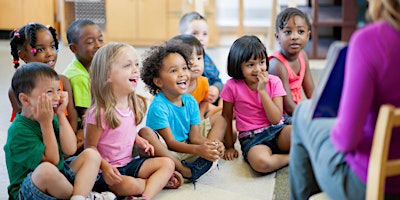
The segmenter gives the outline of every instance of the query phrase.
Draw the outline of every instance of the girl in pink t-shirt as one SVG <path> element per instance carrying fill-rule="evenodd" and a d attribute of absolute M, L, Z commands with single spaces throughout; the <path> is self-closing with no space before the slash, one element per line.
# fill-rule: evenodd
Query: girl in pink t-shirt
<path fill-rule="evenodd" d="M 135 91 L 139 80 L 139 60 L 135 49 L 130 45 L 118 43 L 109 43 L 98 50 L 93 59 L 90 75 L 91 81 L 91 91 L 94 100 L 91 107 L 86 114 L 84 130 L 85 132 L 85 148 L 95 148 L 100 154 L 102 159 L 99 176 L 94 186 L 94 190 L 99 191 L 110 190 L 118 196 L 141 196 L 143 200 L 144 198 L 153 199 L 155 195 L 165 187 L 172 188 L 177 188 L 182 184 L 183 179 L 179 172 L 174 172 L 175 165 L 171 159 L 165 157 L 147 158 L 132 158 L 132 154 L 133 146 L 135 145 L 149 155 L 154 157 L 154 147 L 146 140 L 138 135 L 137 126 L 143 119 L 146 109 L 145 99 L 136 97 Z M 139 134 L 148 134 L 152 130 L 146 127 L 139 130 Z"/>
<path fill-rule="evenodd" d="M 232 130 L 232 125 L 233 113 L 236 117 L 236 128 L 239 133 L 238 136 L 244 158 L 251 166 L 255 171 L 265 173 L 274 171 L 288 164 L 289 158 L 290 139 L 291 125 L 284 125 L 282 116 L 283 110 L 283 98 L 286 94 L 279 77 L 267 74 L 268 65 L 266 48 L 256 36 L 243 36 L 235 41 L 230 50 L 228 57 L 228 65 L 227 69 L 228 75 L 233 78 L 229 79 L 220 95 L 223 100 L 223 109 L 222 114 L 228 123 L 225 139 L 225 146 L 226 148 L 225 159 L 230 160 L 238 156 L 238 152 L 234 148 L 234 142 Z"/>

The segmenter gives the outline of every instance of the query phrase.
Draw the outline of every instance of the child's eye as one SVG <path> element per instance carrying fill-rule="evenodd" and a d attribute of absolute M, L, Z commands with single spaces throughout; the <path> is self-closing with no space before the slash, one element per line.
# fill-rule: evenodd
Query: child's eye
<path fill-rule="evenodd" d="M 185 66 L 181 69 L 184 71 L 188 70 L 189 68 L 186 66 Z"/>
<path fill-rule="evenodd" d="M 305 33 L 305 31 L 304 30 L 300 30 L 297 32 L 301 35 Z"/>
<path fill-rule="evenodd" d="M 129 68 L 133 65 L 132 64 L 128 64 L 123 67 L 125 68 Z"/>
<path fill-rule="evenodd" d="M 36 51 L 37 49 L 37 53 L 39 53 L 44 52 L 44 48 L 37 48 Z"/>
<path fill-rule="evenodd" d="M 284 31 L 285 36 L 286 35 L 290 35 L 291 33 L 291 31 Z"/>
<path fill-rule="evenodd" d="M 176 73 L 178 71 L 175 69 L 171 69 L 170 72 L 172 73 Z"/>
<path fill-rule="evenodd" d="M 245 65 L 250 68 L 254 66 L 252 63 L 248 63 L 248 64 Z"/>
<path fill-rule="evenodd" d="M 56 46 L 55 45 L 51 45 L 50 48 L 51 49 L 56 49 Z"/>

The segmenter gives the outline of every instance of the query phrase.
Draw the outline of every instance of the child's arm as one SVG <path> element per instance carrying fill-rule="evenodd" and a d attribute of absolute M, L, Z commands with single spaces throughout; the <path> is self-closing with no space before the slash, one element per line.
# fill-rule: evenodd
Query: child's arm
<path fill-rule="evenodd" d="M 62 91 L 60 97 L 60 103 L 56 111 L 56 114 L 58 118 L 59 123 L 60 137 L 60 142 L 63 153 L 68 155 L 72 155 L 76 152 L 77 148 L 77 140 L 74 132 L 66 116 L 65 115 L 65 110 L 68 104 L 68 94 L 66 91 Z"/>
<path fill-rule="evenodd" d="M 101 162 L 100 169 L 101 169 L 106 183 L 110 186 L 114 185 L 115 184 L 119 184 L 122 180 L 121 175 L 117 168 L 113 166 L 105 160 L 103 158 Z M 86 134 L 85 141 L 85 145 L 84 143 L 85 148 L 92 148 L 96 150 L 97 152 L 97 148 L 98 142 L 102 133 L 103 133 L 103 129 L 93 124 L 88 123 L 85 130 Z"/>
<path fill-rule="evenodd" d="M 282 108 L 283 106 L 282 97 L 274 97 L 272 100 L 266 90 L 266 86 L 268 83 L 269 78 L 268 77 L 268 73 L 267 71 L 263 71 L 259 73 L 258 78 L 259 80 L 257 89 L 261 99 L 264 109 L 269 121 L 273 124 L 278 124 L 281 120 L 283 111 Z"/>
<path fill-rule="evenodd" d="M 64 88 L 65 89 L 63 90 L 68 92 L 68 102 L 69 102 L 67 106 L 68 116 L 68 118 L 67 118 L 74 132 L 76 133 L 78 128 L 78 116 L 77 111 L 74 106 L 73 95 L 71 85 L 68 78 L 65 76 L 60 74 L 59 76 Z"/>
<path fill-rule="evenodd" d="M 229 160 L 233 160 L 233 159 L 238 157 L 238 152 L 234 147 L 233 131 L 232 127 L 233 115 L 233 110 L 234 104 L 230 102 L 224 101 L 223 102 L 223 106 L 222 115 L 225 119 L 227 123 L 226 134 L 225 132 L 224 140 L 224 144 L 226 149 L 225 152 L 224 159 Z"/>
<path fill-rule="evenodd" d="M 49 162 L 57 166 L 60 160 L 58 146 L 56 136 L 54 132 L 53 123 L 52 123 L 54 116 L 54 112 L 53 107 L 51 101 L 47 95 L 47 94 L 43 93 L 42 95 L 38 97 L 37 106 L 32 108 L 33 117 L 40 125 L 43 139 L 44 147 L 45 145 L 44 153 L 42 157 L 42 161 Z"/>
<path fill-rule="evenodd" d="M 280 78 L 283 85 L 284 89 L 286 92 L 286 96 L 283 97 L 283 103 L 285 112 L 289 115 L 293 115 L 292 114 L 296 106 L 296 103 L 294 102 L 290 87 L 288 75 L 287 71 L 284 65 L 279 61 L 275 58 L 274 58 L 270 60 L 270 65 L 269 72 L 272 74 L 276 75 Z"/>
<path fill-rule="evenodd" d="M 207 99 L 203 100 L 203 101 L 199 103 L 199 108 L 201 121 L 202 120 L 204 119 L 205 112 L 208 110 L 209 106 L 209 101 L 208 103 Z"/>
<path fill-rule="evenodd" d="M 150 156 L 154 156 L 154 146 L 150 144 L 147 140 L 138 135 L 136 135 L 135 141 L 135 145 L 144 150 L 144 152 L 148 154 Z"/>
<path fill-rule="evenodd" d="M 304 51 L 302 51 L 303 55 L 306 65 L 305 73 L 304 75 L 304 79 L 302 85 L 304 92 L 307 98 L 310 99 L 314 91 L 315 86 L 314 85 L 314 80 L 313 80 L 309 64 L 309 61 L 307 55 Z"/>
<path fill-rule="evenodd" d="M 202 139 L 198 139 L 198 137 L 193 135 L 200 135 L 199 130 L 199 126 L 197 125 L 195 126 L 191 126 L 191 130 L 189 136 L 190 144 L 189 144 L 182 142 L 176 141 L 173 136 L 172 133 L 171 129 L 169 127 L 162 129 L 158 130 L 158 131 L 161 135 L 165 141 L 168 147 L 168 149 L 178 152 L 198 155 L 199 156 L 211 161 L 215 161 L 219 158 L 218 153 L 217 146 L 215 146 L 213 142 L 204 138 L 203 143 L 195 143 L 200 141 Z M 197 139 L 193 140 L 192 141 L 192 137 L 197 138 Z M 197 129 L 197 134 L 195 133 L 196 131 Z"/>

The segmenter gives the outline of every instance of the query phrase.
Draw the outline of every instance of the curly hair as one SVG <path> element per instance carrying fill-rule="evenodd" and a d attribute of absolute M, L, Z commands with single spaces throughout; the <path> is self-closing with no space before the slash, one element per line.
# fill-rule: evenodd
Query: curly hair
<path fill-rule="evenodd" d="M 188 67 L 190 67 L 190 62 L 192 47 L 179 41 L 173 40 L 169 40 L 161 45 L 149 47 L 151 49 L 145 52 L 145 57 L 142 64 L 141 73 L 141 78 L 146 85 L 146 87 L 152 95 L 157 94 L 160 88 L 153 83 L 154 78 L 160 77 L 159 72 L 163 64 L 164 58 L 173 53 L 177 53 L 181 55 L 184 59 Z"/>

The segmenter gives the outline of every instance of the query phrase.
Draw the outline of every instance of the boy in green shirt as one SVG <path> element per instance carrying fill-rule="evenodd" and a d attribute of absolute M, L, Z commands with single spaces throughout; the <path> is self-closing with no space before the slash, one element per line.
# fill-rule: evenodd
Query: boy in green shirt
<path fill-rule="evenodd" d="M 101 160 L 99 153 L 91 149 L 84 150 L 80 155 L 64 161 L 64 156 L 75 154 L 77 147 L 75 134 L 64 113 L 68 102 L 68 92 L 60 92 L 59 77 L 56 71 L 43 63 L 30 62 L 16 71 L 12 79 L 12 88 L 21 110 L 9 128 L 7 141 L 4 147 L 6 162 L 10 183 L 8 189 L 9 199 L 86 199 L 95 196 L 110 199 L 116 198 L 112 193 L 99 194 L 90 192 L 96 179 Z"/>

